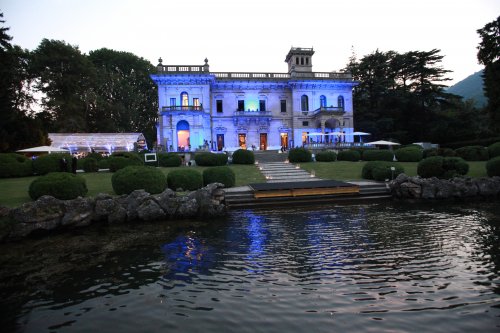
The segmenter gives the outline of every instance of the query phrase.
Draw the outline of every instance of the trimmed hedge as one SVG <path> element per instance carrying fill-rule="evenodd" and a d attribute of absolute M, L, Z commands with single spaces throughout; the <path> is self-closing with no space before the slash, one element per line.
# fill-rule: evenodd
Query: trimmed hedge
<path fill-rule="evenodd" d="M 19 154 L 13 153 L 5 153 L 0 155 L 0 178 L 17 177 L 31 176 L 33 173 L 33 167 L 31 159 Z"/>
<path fill-rule="evenodd" d="M 342 161 L 358 161 L 361 159 L 361 155 L 359 151 L 350 149 L 351 150 L 345 150 L 339 151 L 338 155 L 337 156 L 337 160 Z M 364 153 L 366 152 L 365 150 Z"/>
<path fill-rule="evenodd" d="M 182 160 L 179 155 L 171 153 L 160 153 L 157 155 L 159 164 L 162 167 L 177 167 L 181 166 L 182 162 Z"/>
<path fill-rule="evenodd" d="M 399 174 L 404 173 L 404 168 L 397 163 L 393 162 L 383 161 L 371 161 L 366 163 L 363 167 L 362 172 L 362 179 L 371 179 L 379 181 L 384 181 L 387 179 L 391 180 L 397 177 Z M 391 167 L 394 167 L 394 171 L 391 170 Z"/>
<path fill-rule="evenodd" d="M 202 152 L 200 153 L 196 153 L 195 155 L 195 159 L 196 165 L 203 166 L 221 166 L 226 165 L 228 160 L 228 156 L 225 154 L 219 154 L 207 152 Z"/>
<path fill-rule="evenodd" d="M 168 187 L 174 190 L 181 188 L 184 190 L 195 190 L 201 188 L 203 185 L 203 178 L 201 173 L 193 169 L 182 169 L 178 170 L 174 170 L 168 173 L 167 178 Z"/>
<path fill-rule="evenodd" d="M 140 157 L 135 153 L 122 152 L 124 153 L 113 153 L 108 159 L 109 164 L 109 168 L 111 172 L 115 172 L 128 166 L 141 166 L 144 164 Z"/>
<path fill-rule="evenodd" d="M 456 155 L 462 158 L 467 161 L 484 161 L 488 160 L 488 150 L 486 147 L 480 146 L 464 146 L 466 147 L 462 147 L 455 150 Z"/>
<path fill-rule="evenodd" d="M 456 154 L 454 150 L 449 148 L 431 148 L 429 149 L 425 149 L 423 152 L 423 158 L 425 158 L 435 156 L 452 157 L 456 156 Z"/>
<path fill-rule="evenodd" d="M 337 159 L 337 155 L 335 152 L 331 151 L 320 151 L 322 152 L 318 152 L 315 156 L 316 161 L 321 162 L 332 162 L 336 160 Z"/>
<path fill-rule="evenodd" d="M 33 161 L 33 172 L 39 175 L 44 175 L 53 172 L 61 172 L 61 166 L 62 168 L 61 161 L 64 158 L 67 164 L 65 172 L 71 172 L 72 168 L 72 156 L 69 154 L 62 154 L 57 153 L 53 154 L 49 154 L 40 156 Z"/>
<path fill-rule="evenodd" d="M 487 148 L 490 160 L 491 159 L 500 156 L 500 142 L 495 142 L 497 143 L 492 144 Z"/>
<path fill-rule="evenodd" d="M 109 167 L 109 159 L 110 158 L 106 157 L 104 158 L 99 161 L 98 160 L 98 165 L 99 169 L 109 169 L 110 165 Z"/>
<path fill-rule="evenodd" d="M 423 158 L 423 151 L 421 148 L 417 148 L 412 146 L 408 147 L 398 149 L 394 152 L 397 160 L 400 162 L 418 162 L 422 160 Z"/>
<path fill-rule="evenodd" d="M 82 167 L 85 172 L 97 172 L 99 168 L 98 162 L 95 158 L 91 157 L 87 157 L 83 159 L 82 160 Z"/>
<path fill-rule="evenodd" d="M 394 157 L 394 155 L 393 151 L 385 149 L 381 149 L 379 150 L 368 150 L 364 151 L 363 156 L 363 160 L 366 161 L 393 161 Z"/>
<path fill-rule="evenodd" d="M 111 179 L 113 189 L 115 193 L 119 195 L 124 194 L 129 194 L 135 190 L 142 189 L 151 194 L 155 194 L 163 192 L 167 187 L 167 180 L 164 174 L 158 169 L 154 167 L 144 166 L 127 166 L 115 172 Z"/>
<path fill-rule="evenodd" d="M 301 147 L 297 147 L 299 148 L 294 148 L 290 149 L 288 155 L 288 159 L 290 163 L 305 162 L 311 162 L 312 160 L 312 155 L 311 151 L 307 150 L 308 149 Z"/>
<path fill-rule="evenodd" d="M 255 157 L 253 152 L 249 150 L 239 149 L 232 154 L 232 163 L 235 164 L 254 164 L 255 162 Z"/>
<path fill-rule="evenodd" d="M 74 199 L 80 196 L 84 196 L 88 191 L 85 179 L 82 177 L 66 172 L 53 172 L 39 177 L 32 182 L 29 187 L 29 194 L 32 199 L 35 200 L 44 195 L 49 195 L 62 200 L 67 200 Z"/>
<path fill-rule="evenodd" d="M 489 160 L 486 164 L 486 168 L 488 176 L 491 177 L 496 176 L 500 176 L 500 156 L 499 156 Z"/>
<path fill-rule="evenodd" d="M 450 157 L 434 156 L 421 160 L 417 167 L 417 174 L 424 178 L 436 177 L 445 179 L 467 174 L 469 166 L 462 158 L 456 157 Z"/>
<path fill-rule="evenodd" d="M 223 184 L 227 188 L 235 186 L 235 175 L 234 171 L 230 168 L 226 166 L 218 166 L 216 167 L 212 167 L 208 168 L 203 171 L 203 181 L 204 185 L 208 185 L 208 184 L 217 182 Z"/>

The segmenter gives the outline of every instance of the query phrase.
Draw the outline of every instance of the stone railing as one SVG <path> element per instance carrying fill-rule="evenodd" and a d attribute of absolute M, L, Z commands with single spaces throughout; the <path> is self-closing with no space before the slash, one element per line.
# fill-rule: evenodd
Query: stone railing
<path fill-rule="evenodd" d="M 162 111 L 204 111 L 203 106 L 199 105 L 199 106 L 188 105 L 190 106 L 164 106 L 162 107 Z"/>
<path fill-rule="evenodd" d="M 242 110 L 238 110 L 234 112 L 234 116 L 244 116 L 257 117 L 261 117 L 263 116 L 268 117 L 272 115 L 271 111 L 252 111 L 246 110 L 248 111 Z"/>

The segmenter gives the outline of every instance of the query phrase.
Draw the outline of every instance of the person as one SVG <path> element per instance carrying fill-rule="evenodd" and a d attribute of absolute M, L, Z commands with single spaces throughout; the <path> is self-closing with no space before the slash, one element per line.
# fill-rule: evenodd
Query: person
<path fill-rule="evenodd" d="M 76 174 L 77 170 L 77 162 L 78 160 L 76 156 L 73 156 L 72 161 L 72 173 L 75 174 Z"/>
<path fill-rule="evenodd" d="M 66 158 L 62 157 L 64 158 L 61 158 L 60 163 L 60 171 L 63 172 L 67 172 L 67 163 L 68 165 Z"/>

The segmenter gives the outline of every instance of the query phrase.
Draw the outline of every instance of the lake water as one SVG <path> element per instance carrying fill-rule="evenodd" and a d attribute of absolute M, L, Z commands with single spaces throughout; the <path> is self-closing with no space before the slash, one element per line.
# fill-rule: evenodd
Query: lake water
<path fill-rule="evenodd" d="M 98 227 L 0 246 L 1 281 L 1 328 L 16 332 L 359 332 L 500 332 L 500 207 L 499 203 L 443 204 L 416 204 L 395 202 L 339 206 L 322 206 L 265 210 L 233 210 L 227 219 L 209 222 L 160 223 Z"/>

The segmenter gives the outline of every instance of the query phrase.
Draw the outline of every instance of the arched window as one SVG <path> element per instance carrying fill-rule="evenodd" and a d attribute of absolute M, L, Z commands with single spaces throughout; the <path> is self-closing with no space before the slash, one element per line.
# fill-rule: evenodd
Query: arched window
<path fill-rule="evenodd" d="M 308 111 L 309 109 L 308 100 L 308 96 L 306 95 L 302 95 L 301 98 L 301 110 L 304 111 Z"/>
<path fill-rule="evenodd" d="M 304 65 L 304 59 L 305 58 L 301 57 L 301 65 Z"/>
<path fill-rule="evenodd" d="M 299 65 L 299 58 L 297 55 L 296 60 L 296 65 Z"/>
<path fill-rule="evenodd" d="M 338 99 L 338 107 L 344 109 L 344 98 L 343 96 L 339 96 Z"/>
<path fill-rule="evenodd" d="M 181 103 L 181 107 L 182 105 L 183 109 L 187 109 L 187 108 L 189 104 L 189 100 L 188 93 L 186 92 L 182 92 L 180 95 Z"/>
<path fill-rule="evenodd" d="M 326 96 L 322 95 L 320 97 L 320 107 L 323 108 L 327 106 L 327 103 Z"/>
<path fill-rule="evenodd" d="M 306 65 L 310 64 L 309 63 L 309 57 L 306 57 Z"/>

